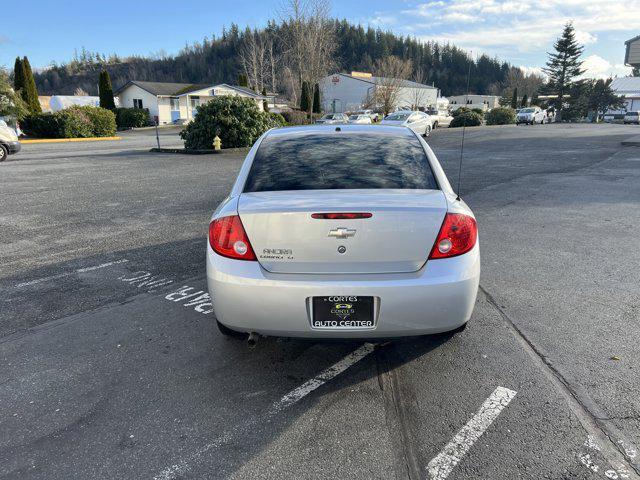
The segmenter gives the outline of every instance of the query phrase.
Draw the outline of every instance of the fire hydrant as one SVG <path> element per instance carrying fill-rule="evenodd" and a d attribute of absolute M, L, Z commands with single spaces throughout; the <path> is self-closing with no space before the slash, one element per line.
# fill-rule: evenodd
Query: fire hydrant
<path fill-rule="evenodd" d="M 220 150 L 221 148 L 221 139 L 216 135 L 213 140 L 213 144 L 214 150 Z"/>

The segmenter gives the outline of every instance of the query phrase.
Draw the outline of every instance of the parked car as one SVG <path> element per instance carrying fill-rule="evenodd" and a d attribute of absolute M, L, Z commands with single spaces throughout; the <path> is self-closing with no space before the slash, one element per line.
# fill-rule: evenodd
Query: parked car
<path fill-rule="evenodd" d="M 356 114 L 354 115 L 350 115 L 348 119 L 349 123 L 354 124 L 371 124 L 372 122 L 371 116 L 364 114 Z"/>
<path fill-rule="evenodd" d="M 316 125 L 273 129 L 262 135 L 246 158 L 229 196 L 218 206 L 210 221 L 206 260 L 208 288 L 215 299 L 213 306 L 220 331 L 227 336 L 247 335 L 252 344 L 259 334 L 291 337 L 374 338 L 419 335 L 463 329 L 473 312 L 480 274 L 480 260 L 476 220 L 468 206 L 455 195 L 434 153 L 420 136 L 409 129 L 388 126 L 346 125 L 340 128 Z"/>
<path fill-rule="evenodd" d="M 623 121 L 624 124 L 639 124 L 640 126 L 640 112 L 636 111 L 628 111 L 630 112 L 626 112 Z"/>
<path fill-rule="evenodd" d="M 341 113 L 332 113 L 330 114 L 324 114 L 321 118 L 316 120 L 315 124 L 335 124 L 348 123 L 348 115 Z"/>
<path fill-rule="evenodd" d="M 12 128 L 8 127 L 5 121 L 0 120 L 0 162 L 5 161 L 9 154 L 14 154 L 20 151 L 21 147 L 18 137 L 16 133 Z"/>
<path fill-rule="evenodd" d="M 361 110 L 354 113 L 354 114 L 361 115 L 365 115 L 369 116 L 373 121 L 377 115 L 374 111 L 369 109 L 364 109 L 366 110 Z"/>
<path fill-rule="evenodd" d="M 441 110 L 439 111 L 435 109 L 430 109 L 425 112 L 432 118 L 432 123 L 433 129 L 440 127 L 448 127 L 453 119 L 448 110 Z"/>
<path fill-rule="evenodd" d="M 425 136 L 429 136 L 433 128 L 433 121 L 431 117 L 424 112 L 406 110 L 394 112 L 386 116 L 381 122 L 382 125 L 391 125 L 406 126 L 418 134 Z"/>
<path fill-rule="evenodd" d="M 516 126 L 522 123 L 527 124 L 531 124 L 538 123 L 543 124 L 547 122 L 547 116 L 545 112 L 539 107 L 526 107 L 528 108 L 523 108 L 517 113 L 516 118 Z"/>

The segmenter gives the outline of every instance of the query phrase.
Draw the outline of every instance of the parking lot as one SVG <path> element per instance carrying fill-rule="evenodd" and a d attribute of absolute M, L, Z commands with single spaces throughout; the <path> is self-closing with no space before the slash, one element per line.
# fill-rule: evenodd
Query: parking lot
<path fill-rule="evenodd" d="M 156 141 L 154 130 L 124 134 L 122 141 L 25 145 L 22 152 L 0 165 L 0 432 L 0 478 L 40 479 L 133 478 L 168 479 L 199 478 L 508 479 L 640 479 L 640 352 L 640 236 L 640 147 L 621 147 L 621 141 L 639 132 L 635 125 L 535 125 L 467 128 L 461 195 L 477 215 L 482 253 L 482 279 L 474 314 L 465 332 L 372 344 L 264 338 L 254 347 L 219 335 L 206 287 L 204 256 L 208 221 L 214 208 L 227 194 L 244 157 L 242 151 L 209 156 L 149 153 Z M 461 129 L 440 129 L 428 140 L 456 189 Z M 175 130 L 162 130 L 162 146 L 180 146 Z"/>

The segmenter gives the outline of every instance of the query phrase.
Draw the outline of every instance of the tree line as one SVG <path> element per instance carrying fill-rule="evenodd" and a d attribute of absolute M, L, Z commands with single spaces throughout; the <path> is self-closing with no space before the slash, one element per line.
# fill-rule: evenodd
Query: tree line
<path fill-rule="evenodd" d="M 114 55 L 109 57 L 84 51 L 67 64 L 56 65 L 35 74 L 35 81 L 40 94 L 73 94 L 78 88 L 95 96 L 100 70 L 108 69 L 114 86 L 118 87 L 133 79 L 187 83 L 236 83 L 239 75 L 248 75 L 250 86 L 258 91 L 267 90 L 285 94 L 293 103 L 299 104 L 302 82 L 317 83 L 319 73 L 324 75 L 338 71 L 374 71 L 378 62 L 391 55 L 412 62 L 411 78 L 440 88 L 445 96 L 464 93 L 468 68 L 471 61 L 471 92 L 479 94 L 501 94 L 510 87 L 514 76 L 523 76 L 521 71 L 505 62 L 484 55 L 474 58 L 455 45 L 421 41 L 378 29 L 327 18 L 322 6 L 306 11 L 294 0 L 288 14 L 279 23 L 272 19 L 263 30 L 240 29 L 235 23 L 223 30 L 222 35 L 187 46 L 174 56 L 162 55 L 149 58 L 140 56 L 121 58 Z"/>

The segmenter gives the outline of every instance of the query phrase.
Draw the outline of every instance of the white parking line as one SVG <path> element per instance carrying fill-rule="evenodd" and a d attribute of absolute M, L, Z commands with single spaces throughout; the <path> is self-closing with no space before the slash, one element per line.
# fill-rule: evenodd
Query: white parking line
<path fill-rule="evenodd" d="M 630 473 L 624 465 L 620 464 L 615 468 L 611 468 L 604 471 L 604 475 L 607 479 L 614 480 L 625 480 L 630 478 Z M 581 463 L 588 469 L 594 473 L 598 473 L 600 471 L 600 467 L 592 458 L 590 453 L 583 452 L 578 454 Z M 600 452 L 602 451 L 600 446 L 592 435 L 589 435 L 583 445 L 588 450 L 595 452 Z M 630 452 L 625 450 L 625 453 L 633 459 L 635 456 L 635 451 Z M 622 446 L 624 448 L 623 442 L 619 442 Z"/>
<path fill-rule="evenodd" d="M 429 478 L 432 480 L 442 480 L 446 479 L 453 469 L 493 422 L 504 408 L 508 405 L 515 396 L 517 392 L 503 387 L 497 387 L 491 395 L 485 401 L 479 410 L 453 438 L 438 455 L 429 462 L 428 467 Z"/>
<path fill-rule="evenodd" d="M 316 389 L 337 376 L 372 352 L 376 347 L 372 344 L 367 343 L 357 349 L 332 366 L 326 369 L 312 379 L 288 393 L 275 403 L 271 410 L 259 420 L 266 420 L 297 402 Z M 177 463 L 166 468 L 153 478 L 155 480 L 171 480 L 183 476 L 189 469 L 191 464 L 208 451 L 224 444 L 231 440 L 231 436 L 228 433 L 218 438 L 214 441 L 200 448 L 190 455 L 185 459 L 180 459 Z M 255 420 L 249 423 L 256 423 Z"/>
<path fill-rule="evenodd" d="M 40 283 L 51 280 L 61 278 L 77 273 L 83 273 L 108 267 L 118 264 L 125 263 L 129 261 L 126 259 L 121 259 L 119 260 L 105 263 L 88 267 L 81 268 L 68 272 L 63 273 L 56 275 L 44 277 L 27 282 L 20 283 L 14 286 L 17 288 L 34 285 Z"/>
<path fill-rule="evenodd" d="M 271 413 L 276 413 L 281 410 L 290 406 L 338 375 L 359 361 L 372 352 L 375 348 L 373 344 L 366 343 L 362 346 L 342 359 L 334 365 L 328 368 L 312 379 L 290 392 L 274 405 Z"/>

